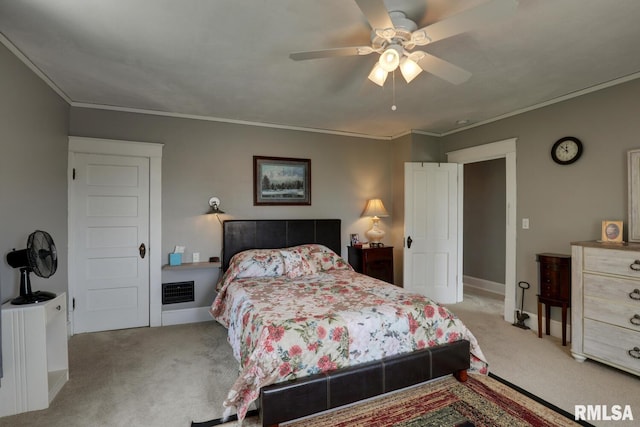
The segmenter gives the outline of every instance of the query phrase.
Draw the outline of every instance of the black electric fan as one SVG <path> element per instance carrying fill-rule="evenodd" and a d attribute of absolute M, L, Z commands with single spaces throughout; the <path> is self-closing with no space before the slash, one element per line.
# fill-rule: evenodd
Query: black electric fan
<path fill-rule="evenodd" d="M 15 305 L 33 304 L 47 301 L 56 297 L 54 293 L 42 291 L 32 291 L 30 280 L 30 273 L 33 272 L 39 277 L 48 278 L 56 272 L 57 266 L 57 251 L 51 236 L 45 231 L 37 230 L 29 235 L 26 249 L 16 250 L 14 249 L 7 254 L 6 258 L 9 265 L 14 268 L 20 268 L 20 296 L 10 302 Z"/>

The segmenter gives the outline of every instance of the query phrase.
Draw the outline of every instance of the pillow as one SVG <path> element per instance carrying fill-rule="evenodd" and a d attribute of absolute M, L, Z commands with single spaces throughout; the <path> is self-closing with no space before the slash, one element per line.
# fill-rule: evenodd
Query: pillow
<path fill-rule="evenodd" d="M 279 251 L 271 249 L 254 249 L 248 250 L 234 256 L 231 261 L 230 268 L 234 269 L 236 278 L 261 277 L 272 277 L 284 275 L 284 266 L 283 259 Z"/>
<path fill-rule="evenodd" d="M 332 250 L 323 245 L 317 244 L 310 244 L 301 246 L 307 251 L 307 259 L 312 266 L 318 271 L 340 270 L 345 269 L 352 269 L 352 267 L 341 257 Z"/>
<path fill-rule="evenodd" d="M 307 260 L 299 250 L 281 250 L 280 253 L 284 261 L 284 267 L 285 273 L 288 278 L 294 278 L 308 275 L 312 275 L 316 273 L 316 269 Z"/>

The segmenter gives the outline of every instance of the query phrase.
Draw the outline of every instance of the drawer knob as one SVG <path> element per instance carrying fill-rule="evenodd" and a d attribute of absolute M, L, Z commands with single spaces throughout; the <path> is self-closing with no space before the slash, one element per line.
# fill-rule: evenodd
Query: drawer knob
<path fill-rule="evenodd" d="M 60 311 L 61 309 L 61 305 L 57 305 L 56 308 L 56 310 Z"/>
<path fill-rule="evenodd" d="M 640 316 L 639 314 L 635 314 L 631 319 L 630 317 L 630 323 L 637 326 L 640 326 Z"/>
<path fill-rule="evenodd" d="M 629 265 L 630 269 L 636 271 L 640 271 L 640 260 L 636 260 L 631 264 Z"/>
<path fill-rule="evenodd" d="M 634 291 L 630 293 L 629 292 L 629 297 L 634 300 L 640 300 L 640 289 L 634 289 Z"/>
<path fill-rule="evenodd" d="M 628 354 L 632 357 L 636 359 L 640 359 L 640 348 L 638 347 L 634 347 L 633 349 L 628 351 Z"/>

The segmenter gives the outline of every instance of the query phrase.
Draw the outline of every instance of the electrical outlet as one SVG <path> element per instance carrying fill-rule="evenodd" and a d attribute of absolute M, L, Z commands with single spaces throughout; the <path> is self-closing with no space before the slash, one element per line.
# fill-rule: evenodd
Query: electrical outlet
<path fill-rule="evenodd" d="M 192 256 L 192 260 L 194 263 L 199 262 L 200 262 L 200 253 L 198 252 L 193 252 Z"/>

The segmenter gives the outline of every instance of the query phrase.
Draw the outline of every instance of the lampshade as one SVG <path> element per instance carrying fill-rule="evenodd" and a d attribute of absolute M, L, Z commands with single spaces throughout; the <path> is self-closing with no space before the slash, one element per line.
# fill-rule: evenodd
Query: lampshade
<path fill-rule="evenodd" d="M 383 69 L 377 61 L 373 68 L 368 77 L 371 81 L 378 85 L 382 87 L 384 84 L 388 75 L 388 72 Z"/>
<path fill-rule="evenodd" d="M 208 213 L 209 214 L 224 214 L 225 212 L 220 209 L 220 199 L 217 197 L 211 197 L 209 200 L 210 209 Z"/>
<path fill-rule="evenodd" d="M 386 232 L 378 227 L 379 223 L 379 217 L 387 217 L 389 215 L 382 202 L 381 199 L 370 199 L 367 204 L 363 213 L 362 216 L 368 216 L 372 217 L 372 228 L 365 233 L 369 241 L 372 246 L 380 246 L 380 241 L 384 236 Z"/>
<path fill-rule="evenodd" d="M 421 67 L 410 57 L 406 57 L 402 59 L 400 65 L 400 69 L 403 76 L 407 83 L 409 83 L 423 71 Z"/>
<path fill-rule="evenodd" d="M 389 215 L 383 204 L 382 199 L 376 198 L 378 199 L 372 199 L 368 200 L 367 204 L 363 212 L 362 216 L 381 217 L 388 217 Z"/>
<path fill-rule="evenodd" d="M 380 55 L 379 62 L 380 65 L 385 71 L 390 72 L 394 71 L 398 66 L 400 64 L 400 60 L 403 54 L 403 50 L 402 47 L 396 44 L 392 44 Z"/>

